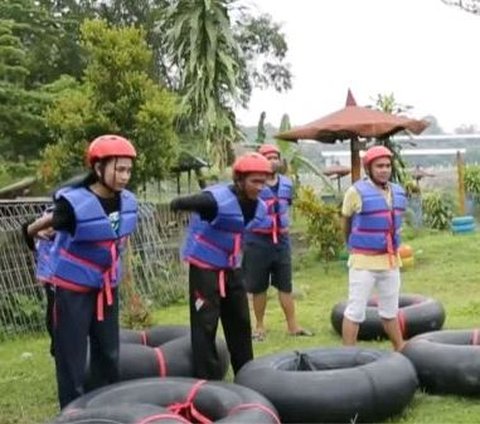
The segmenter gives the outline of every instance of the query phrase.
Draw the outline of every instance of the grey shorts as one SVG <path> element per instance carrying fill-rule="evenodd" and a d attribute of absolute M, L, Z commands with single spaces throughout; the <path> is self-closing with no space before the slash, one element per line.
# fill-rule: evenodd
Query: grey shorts
<path fill-rule="evenodd" d="M 291 250 L 289 245 L 272 246 L 264 246 L 252 243 L 247 243 L 244 247 L 242 268 L 247 292 L 255 294 L 266 292 L 270 284 L 277 288 L 281 292 L 288 293 L 292 293 L 292 277 Z"/>

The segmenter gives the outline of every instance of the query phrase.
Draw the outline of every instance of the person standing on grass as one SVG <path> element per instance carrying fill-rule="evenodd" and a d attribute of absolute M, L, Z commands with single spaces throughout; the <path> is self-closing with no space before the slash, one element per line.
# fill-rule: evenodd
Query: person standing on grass
<path fill-rule="evenodd" d="M 271 283 L 278 291 L 278 298 L 286 319 L 289 334 L 295 336 L 313 336 L 311 332 L 300 327 L 296 321 L 295 305 L 292 293 L 292 271 L 290 238 L 288 234 L 289 226 L 289 209 L 292 204 L 293 194 L 293 185 L 291 179 L 278 173 L 281 163 L 281 153 L 277 146 L 270 144 L 265 144 L 260 147 L 259 152 L 271 163 L 273 172 L 267 180 L 265 187 L 260 193 L 260 198 L 266 203 L 268 210 L 264 220 L 249 228 L 245 238 L 243 262 L 243 270 L 247 291 L 252 294 L 253 309 L 256 321 L 252 339 L 263 342 L 266 333 L 264 321 L 267 301 L 267 290 Z"/>
<path fill-rule="evenodd" d="M 91 172 L 82 183 L 60 193 L 56 199 L 53 212 L 42 217 L 27 227 L 29 237 L 41 236 L 41 231 L 52 226 L 56 233 L 53 246 L 50 250 L 51 283 L 55 286 L 55 323 L 54 327 L 55 357 L 59 401 L 62 408 L 85 392 L 87 350 L 89 346 L 92 389 L 118 381 L 119 337 L 118 292 L 117 287 L 121 279 L 121 254 L 128 236 L 135 230 L 137 222 L 137 202 L 134 194 L 125 189 L 129 181 L 136 152 L 129 140 L 116 135 L 104 135 L 93 140 L 88 147 L 87 158 Z"/>
<path fill-rule="evenodd" d="M 368 299 L 375 286 L 378 293 L 379 314 L 384 328 L 396 351 L 401 351 L 405 343 L 397 319 L 400 285 L 400 259 L 398 253 L 400 242 L 400 229 L 407 202 L 405 190 L 400 186 L 390 182 L 393 156 L 391 151 L 383 146 L 372 146 L 363 156 L 363 164 L 368 177 L 357 182 L 346 191 L 342 207 L 344 230 L 349 252 L 349 290 L 348 303 L 344 313 L 342 328 L 343 345 L 352 345 L 356 343 L 360 323 L 364 321 Z"/>
<path fill-rule="evenodd" d="M 217 184 L 204 189 L 201 193 L 174 199 L 171 203 L 171 210 L 193 212 L 181 256 L 189 265 L 189 294 L 191 337 L 195 377 L 205 379 L 220 379 L 221 375 L 215 340 L 219 317 L 221 320 L 235 375 L 244 364 L 253 359 L 253 353 L 248 303 L 246 292 L 241 278 L 240 261 L 243 232 L 263 220 L 266 213 L 266 206 L 258 197 L 271 170 L 270 162 L 256 152 L 240 156 L 233 165 L 233 184 Z"/>
<path fill-rule="evenodd" d="M 53 358 L 54 354 L 54 312 L 53 314 L 55 289 L 50 280 L 51 275 L 50 262 L 50 250 L 53 244 L 54 230 L 50 227 L 42 231 L 42 237 L 31 238 L 26 230 L 33 221 L 22 223 L 22 234 L 29 249 L 33 252 L 35 259 L 35 280 L 44 287 L 47 302 L 46 309 L 45 320 L 46 328 L 50 338 L 50 353 Z M 51 213 L 53 208 L 50 207 L 45 210 L 44 215 Z"/>

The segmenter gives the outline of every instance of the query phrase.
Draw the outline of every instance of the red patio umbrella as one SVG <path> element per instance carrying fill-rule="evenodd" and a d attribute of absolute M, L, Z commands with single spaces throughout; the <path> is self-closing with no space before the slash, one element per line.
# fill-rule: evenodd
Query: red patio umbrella
<path fill-rule="evenodd" d="M 350 90 L 348 90 L 346 106 L 342 109 L 305 125 L 299 126 L 278 134 L 274 137 L 289 141 L 296 141 L 300 139 L 311 139 L 326 143 L 333 143 L 337 140 L 350 139 L 352 178 L 352 182 L 360 178 L 360 161 L 357 137 L 371 138 L 369 137 L 385 138 L 403 130 L 407 130 L 415 134 L 421 133 L 429 124 L 428 122 L 390 114 L 364 107 L 357 106 L 354 98 Z"/>

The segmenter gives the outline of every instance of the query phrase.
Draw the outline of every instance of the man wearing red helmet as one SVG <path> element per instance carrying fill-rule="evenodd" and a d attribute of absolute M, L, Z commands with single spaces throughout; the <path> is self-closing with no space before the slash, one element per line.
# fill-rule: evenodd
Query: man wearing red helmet
<path fill-rule="evenodd" d="M 290 239 L 288 235 L 289 225 L 289 209 L 292 203 L 293 193 L 293 185 L 291 179 L 279 173 L 281 157 L 279 148 L 272 144 L 263 144 L 258 151 L 271 163 L 273 172 L 267 180 L 265 187 L 260 193 L 260 198 L 267 204 L 267 214 L 264 220 L 251 228 L 246 234 L 244 246 L 243 269 L 247 291 L 252 294 L 253 308 L 256 320 L 255 329 L 253 336 L 254 340 L 260 341 L 264 340 L 266 332 L 264 322 L 267 299 L 267 292 L 270 282 L 278 291 L 278 298 L 286 319 L 289 334 L 296 336 L 312 336 L 311 332 L 301 328 L 296 321 L 295 310 L 295 305 L 292 293 L 292 276 Z"/>
<path fill-rule="evenodd" d="M 135 230 L 137 221 L 137 202 L 135 196 L 125 188 L 130 179 L 133 162 L 136 152 L 132 144 L 125 138 L 114 135 L 104 135 L 93 140 L 88 147 L 87 158 L 91 171 L 83 182 L 57 193 L 53 213 L 48 214 L 28 226 L 27 233 L 33 237 L 40 235 L 42 230 L 51 226 L 55 231 L 55 239 L 49 253 L 50 261 L 48 281 L 55 286 L 55 324 L 54 333 L 55 357 L 59 399 L 61 408 L 83 394 L 87 383 L 86 364 L 88 347 L 90 360 L 89 367 L 91 380 L 88 384 L 90 389 L 113 383 L 118 380 L 119 333 L 118 298 L 117 287 L 121 279 L 121 254 L 128 236 Z"/>
<path fill-rule="evenodd" d="M 348 303 L 344 313 L 342 332 L 344 345 L 352 345 L 356 343 L 360 323 L 364 322 L 367 302 L 373 288 L 377 287 L 378 295 L 379 314 L 385 331 L 397 351 L 403 350 L 404 342 L 397 317 L 400 286 L 400 280 L 398 248 L 400 244 L 400 228 L 407 201 L 404 189 L 398 185 L 390 182 L 393 155 L 390 150 L 383 146 L 372 146 L 363 156 L 363 164 L 368 177 L 355 183 L 345 194 L 342 210 L 346 239 L 350 255 L 349 260 L 349 294 Z"/>
<path fill-rule="evenodd" d="M 266 208 L 263 202 L 258 200 L 258 196 L 264 185 L 271 168 L 270 163 L 262 156 L 255 153 L 245 155 L 237 159 L 233 166 L 233 185 L 219 184 L 208 187 L 199 194 L 176 198 L 171 203 L 171 210 L 193 212 L 181 256 L 189 265 L 189 295 L 191 336 L 195 377 L 205 379 L 221 379 L 219 360 L 215 344 L 215 339 L 219 318 L 221 319 L 234 373 L 237 373 L 242 366 L 253 358 L 248 302 L 239 267 L 242 240 L 244 231 L 262 220 L 266 213 Z"/>

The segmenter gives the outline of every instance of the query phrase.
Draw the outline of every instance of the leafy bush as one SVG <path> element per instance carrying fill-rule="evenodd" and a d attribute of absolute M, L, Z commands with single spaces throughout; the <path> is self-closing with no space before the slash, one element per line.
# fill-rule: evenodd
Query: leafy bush
<path fill-rule="evenodd" d="M 408 197 L 410 197 L 413 195 L 420 194 L 421 190 L 418 184 L 414 179 L 410 178 L 405 181 L 403 185 L 406 191 Z"/>
<path fill-rule="evenodd" d="M 13 183 L 25 177 L 35 176 L 38 164 L 36 161 L 24 162 L 26 161 L 16 162 L 4 160 L 0 157 L 0 187 L 8 185 Z"/>
<path fill-rule="evenodd" d="M 8 293 L 0 298 L 0 340 L 4 340 L 7 335 L 17 333 L 21 330 L 30 331 L 35 331 L 43 327 L 44 313 L 44 307 L 36 296 L 32 296 L 18 293 Z"/>
<path fill-rule="evenodd" d="M 339 216 L 339 208 L 335 205 L 324 203 L 317 198 L 312 187 L 304 186 L 299 189 L 296 205 L 301 214 L 305 216 L 307 220 L 307 236 L 309 240 L 317 250 L 320 258 L 327 262 L 335 259 L 343 247 L 344 243 Z"/>
<path fill-rule="evenodd" d="M 468 166 L 465 168 L 464 181 L 465 192 L 475 195 L 480 195 L 480 166 Z"/>
<path fill-rule="evenodd" d="M 423 197 L 423 212 L 424 222 L 426 226 L 433 229 L 444 230 L 449 228 L 451 220 L 453 216 L 453 198 L 438 191 L 434 191 L 425 194 Z"/>

